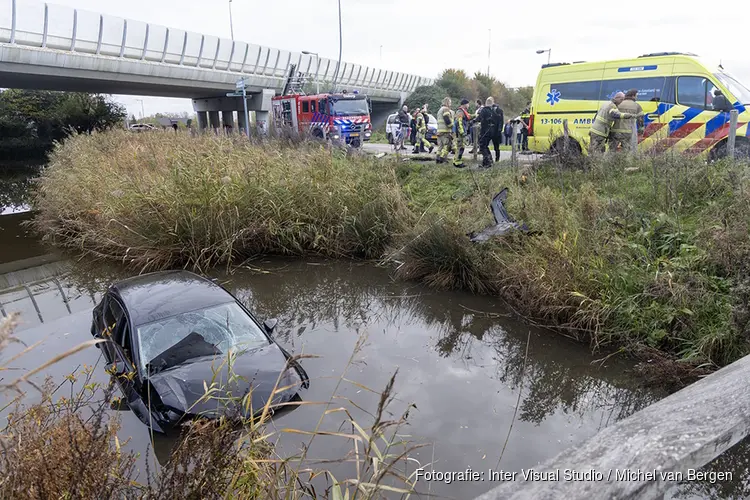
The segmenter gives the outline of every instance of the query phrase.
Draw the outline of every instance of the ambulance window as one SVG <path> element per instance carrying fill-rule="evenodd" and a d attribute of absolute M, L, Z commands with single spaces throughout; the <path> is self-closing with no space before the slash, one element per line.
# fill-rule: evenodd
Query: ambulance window
<path fill-rule="evenodd" d="M 590 100 L 594 101 L 599 100 L 599 95 L 602 81 L 588 81 L 586 82 L 570 82 L 554 84 L 551 84 L 550 89 L 550 93 L 559 92 L 559 98 L 566 100 Z"/>
<path fill-rule="evenodd" d="M 310 101 L 311 112 L 316 112 L 316 101 L 312 100 L 314 101 Z"/>
<path fill-rule="evenodd" d="M 611 100 L 617 92 L 626 92 L 631 89 L 638 90 L 637 100 L 646 102 L 651 101 L 658 102 L 662 102 L 662 97 L 668 90 L 665 77 L 649 77 L 645 78 L 634 78 L 610 80 L 603 81 L 601 100 Z"/>
<path fill-rule="evenodd" d="M 326 114 L 327 110 L 325 102 L 325 100 L 320 100 L 319 103 L 319 112 L 323 114 Z"/>
<path fill-rule="evenodd" d="M 302 111 L 303 113 L 307 113 L 310 111 L 309 108 L 309 102 L 307 101 L 303 101 L 302 104 Z"/>
<path fill-rule="evenodd" d="M 711 101 L 708 98 L 710 91 L 712 92 L 715 87 L 705 77 L 689 76 L 680 76 L 677 82 L 677 99 L 680 104 L 693 107 L 702 108 L 707 108 Z"/>

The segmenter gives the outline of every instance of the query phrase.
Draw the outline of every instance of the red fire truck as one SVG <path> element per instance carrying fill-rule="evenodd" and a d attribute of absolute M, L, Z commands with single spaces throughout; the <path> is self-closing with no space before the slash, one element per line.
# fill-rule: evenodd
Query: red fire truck
<path fill-rule="evenodd" d="M 327 93 L 311 95 L 293 94 L 274 97 L 272 101 L 273 118 L 275 127 L 279 129 L 287 127 L 302 132 L 309 131 L 314 137 L 344 142 L 355 147 L 361 146 L 364 141 L 369 141 L 372 134 L 369 100 L 363 94 L 343 92 L 339 93 Z"/>

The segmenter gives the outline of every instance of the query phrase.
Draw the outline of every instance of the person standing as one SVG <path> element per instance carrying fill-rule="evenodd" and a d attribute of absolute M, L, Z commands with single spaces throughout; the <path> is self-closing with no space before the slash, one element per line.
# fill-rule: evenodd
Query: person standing
<path fill-rule="evenodd" d="M 496 119 L 497 116 L 493 110 L 494 100 L 492 97 L 488 97 L 478 117 L 481 125 L 479 142 L 480 148 L 480 152 L 482 155 L 482 167 L 487 168 L 493 165 L 492 154 L 489 148 L 489 145 L 493 137 L 493 130 L 497 128 Z"/>
<path fill-rule="evenodd" d="M 626 113 L 620 113 L 618 107 L 624 100 L 625 94 L 621 92 L 617 92 L 611 100 L 604 103 L 598 110 L 593 123 L 589 132 L 590 138 L 590 144 L 589 151 L 596 153 L 604 153 L 614 121 L 620 118 L 631 118 L 632 116 Z"/>
<path fill-rule="evenodd" d="M 631 89 L 626 92 L 623 100 L 617 107 L 622 114 L 620 118 L 616 118 L 613 123 L 611 131 L 611 143 L 616 148 L 618 143 L 624 152 L 628 153 L 632 152 L 632 137 L 635 130 L 636 120 L 643 115 L 643 110 L 640 104 L 636 102 L 638 89 Z M 624 116 L 629 115 L 629 117 Z"/>
<path fill-rule="evenodd" d="M 500 162 L 500 147 L 502 143 L 502 138 L 503 132 L 502 125 L 504 122 L 504 112 L 493 100 L 493 104 L 491 106 L 494 116 L 493 126 L 491 140 L 493 144 L 495 152 L 495 161 Z"/>
<path fill-rule="evenodd" d="M 429 153 L 432 153 L 434 146 L 427 141 L 426 136 L 427 129 L 423 113 L 418 108 L 414 114 L 416 133 L 416 140 L 413 154 L 425 151 L 426 147 Z"/>
<path fill-rule="evenodd" d="M 513 125 L 512 125 L 510 120 L 505 121 L 504 129 L 505 145 L 507 146 L 511 146 L 511 140 L 513 132 Z"/>
<path fill-rule="evenodd" d="M 439 110 L 437 119 L 438 145 L 438 151 L 436 159 L 436 163 L 440 164 L 447 162 L 447 157 L 453 145 L 453 137 L 452 130 L 454 119 L 454 114 L 451 108 L 452 102 L 450 97 L 445 97 L 442 102 L 442 106 Z"/>
<path fill-rule="evenodd" d="M 465 167 L 462 157 L 465 150 L 465 146 L 469 132 L 469 128 L 472 118 L 468 110 L 469 99 L 463 99 L 455 114 L 455 121 L 456 153 L 453 164 L 457 168 L 461 168 Z"/>
<path fill-rule="evenodd" d="M 405 104 L 398 114 L 398 119 L 400 130 L 400 138 L 397 145 L 396 150 L 402 150 L 406 149 L 404 142 L 406 138 L 409 133 L 409 128 L 411 120 L 411 117 L 408 112 L 408 108 Z"/>

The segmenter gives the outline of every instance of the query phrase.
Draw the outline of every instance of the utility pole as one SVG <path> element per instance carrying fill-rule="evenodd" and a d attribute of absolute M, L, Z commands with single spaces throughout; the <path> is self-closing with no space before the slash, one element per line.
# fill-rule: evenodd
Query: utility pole
<path fill-rule="evenodd" d="M 230 26 L 231 38 L 234 42 L 233 22 L 232 11 L 232 0 L 228 0 L 229 6 L 229 10 Z"/>
<path fill-rule="evenodd" d="M 337 80 L 338 78 L 342 54 L 343 41 L 342 40 L 342 28 L 341 5 L 341 0 L 338 0 L 339 29 L 339 56 L 334 77 L 332 92 L 335 92 Z"/>
<path fill-rule="evenodd" d="M 382 55 L 383 45 L 380 45 L 380 65 L 382 68 Z"/>
<path fill-rule="evenodd" d="M 487 74 L 489 78 L 490 72 L 491 50 L 491 39 L 492 41 L 491 34 L 492 31 L 490 27 L 489 32 L 488 52 L 488 67 Z"/>
<path fill-rule="evenodd" d="M 144 119 L 145 117 L 144 104 L 142 99 L 136 99 L 136 101 L 140 102 L 141 106 L 141 119 Z"/>

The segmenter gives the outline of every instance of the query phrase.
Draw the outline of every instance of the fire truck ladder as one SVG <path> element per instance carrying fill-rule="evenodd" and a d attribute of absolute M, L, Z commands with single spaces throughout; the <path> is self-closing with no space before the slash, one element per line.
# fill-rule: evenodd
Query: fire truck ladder
<path fill-rule="evenodd" d="M 292 64 L 288 75 L 284 90 L 282 95 L 297 94 L 304 94 L 303 88 L 306 82 L 306 78 L 301 74 L 296 71 L 296 65 Z"/>

